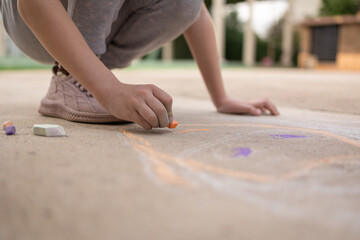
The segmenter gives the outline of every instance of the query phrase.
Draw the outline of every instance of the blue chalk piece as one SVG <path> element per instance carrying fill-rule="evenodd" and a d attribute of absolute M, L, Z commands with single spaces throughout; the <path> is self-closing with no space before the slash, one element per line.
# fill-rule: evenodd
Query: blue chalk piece
<path fill-rule="evenodd" d="M 6 135 L 14 135 L 16 133 L 16 129 L 15 126 L 7 126 L 9 127 L 5 127 L 5 131 Z"/>

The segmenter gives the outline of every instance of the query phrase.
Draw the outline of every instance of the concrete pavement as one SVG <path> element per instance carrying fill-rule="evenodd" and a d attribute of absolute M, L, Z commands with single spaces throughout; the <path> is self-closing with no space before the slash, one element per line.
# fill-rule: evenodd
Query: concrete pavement
<path fill-rule="evenodd" d="M 267 239 L 358 239 L 360 232 L 360 73 L 312 72 L 298 70 L 258 69 L 228 69 L 223 72 L 229 94 L 246 100 L 258 97 L 269 97 L 278 105 L 282 115 L 278 117 L 265 116 L 255 117 L 217 114 L 210 102 L 198 72 L 192 69 L 182 70 L 115 71 L 120 80 L 132 83 L 154 83 L 174 96 L 174 112 L 180 127 L 173 130 L 165 129 L 145 131 L 133 124 L 82 124 L 40 116 L 37 112 L 38 105 L 48 86 L 50 75 L 47 71 L 0 72 L 0 121 L 11 120 L 16 124 L 17 134 L 13 136 L 0 135 L 0 239 Z M 49 123 L 63 125 L 68 136 L 60 138 L 46 138 L 32 135 L 32 126 L 36 123 Z"/>

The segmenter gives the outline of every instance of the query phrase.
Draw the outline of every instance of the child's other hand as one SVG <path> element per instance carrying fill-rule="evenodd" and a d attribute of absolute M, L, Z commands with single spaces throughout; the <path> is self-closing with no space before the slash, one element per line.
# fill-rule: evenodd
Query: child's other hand
<path fill-rule="evenodd" d="M 217 107 L 218 112 L 222 113 L 243 114 L 249 114 L 255 116 L 259 116 L 263 113 L 265 113 L 269 112 L 273 115 L 277 116 L 279 113 L 277 109 L 273 103 L 267 99 L 256 100 L 249 102 L 244 102 L 233 99 L 228 98 L 221 102 L 220 106 Z"/>
<path fill-rule="evenodd" d="M 109 94 L 107 107 L 108 111 L 116 117 L 120 119 L 131 121 L 138 124 L 147 130 L 160 127 L 162 128 L 167 127 L 169 123 L 173 121 L 172 106 L 172 99 L 170 95 L 154 85 L 133 85 L 121 83 L 121 86 L 117 87 Z"/>

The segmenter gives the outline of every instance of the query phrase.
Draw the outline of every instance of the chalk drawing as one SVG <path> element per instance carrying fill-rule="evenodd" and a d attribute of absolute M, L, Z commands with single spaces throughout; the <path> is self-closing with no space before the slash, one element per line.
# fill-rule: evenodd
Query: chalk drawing
<path fill-rule="evenodd" d="M 233 150 L 233 157 L 236 158 L 240 156 L 247 157 L 252 153 L 251 149 L 249 148 L 236 148 L 234 149 Z"/>
<path fill-rule="evenodd" d="M 175 155 L 166 152 L 157 146 L 153 146 L 146 138 L 132 132 L 132 127 L 124 127 L 119 130 L 133 148 L 139 153 L 142 159 L 147 161 L 157 182 L 173 187 L 188 188 L 198 187 L 199 183 L 209 185 L 218 191 L 238 196 L 245 200 L 262 206 L 271 211 L 280 212 L 284 215 L 295 216 L 304 216 L 305 210 L 298 204 L 291 205 L 285 194 L 289 194 L 293 199 L 296 195 L 298 187 L 302 186 L 302 190 L 333 196 L 336 194 L 359 197 L 360 193 L 360 185 L 343 186 L 321 185 L 321 182 L 315 182 L 309 188 L 306 181 L 299 181 L 304 177 L 312 177 L 313 173 L 325 167 L 334 166 L 335 171 L 345 171 L 343 167 L 337 166 L 360 166 L 360 142 L 349 138 L 321 130 L 262 124 L 181 124 L 184 128 L 202 127 L 198 129 L 210 129 L 214 132 L 217 127 L 269 129 L 288 130 L 289 135 L 282 135 L 286 139 L 295 136 L 303 136 L 294 138 L 306 140 L 310 136 L 300 135 L 291 135 L 291 131 L 302 132 L 326 137 L 340 142 L 356 149 L 356 151 L 349 151 L 348 155 L 342 154 L 301 161 L 292 169 L 279 174 L 267 173 L 257 173 L 237 168 L 229 168 L 217 165 L 209 161 L 196 159 L 195 153 L 206 152 L 226 142 L 232 142 L 242 137 L 240 133 L 230 136 L 225 135 L 218 139 L 206 139 L 203 145 L 196 143 L 192 148 L 199 148 L 200 150 L 189 150 L 190 154 Z M 345 204 L 343 210 L 333 210 L 333 215 L 326 220 L 337 223 L 360 224 L 359 213 L 350 211 Z M 235 147 L 233 156 L 251 158 L 251 151 Z M 308 216 L 314 217 L 326 214 L 319 208 L 320 214 L 316 215 L 313 210 L 307 212 Z M 266 198 L 263 194 L 275 192 L 276 199 Z M 187 129 L 179 132 L 187 133 Z M 311 204 L 310 200 L 303 204 Z"/>
<path fill-rule="evenodd" d="M 342 136 L 341 136 L 331 133 L 325 131 L 312 129 L 297 127 L 291 127 L 274 125 L 264 124 L 183 124 L 180 126 L 197 127 L 201 126 L 204 127 L 248 127 L 274 129 L 283 129 L 287 130 L 304 131 L 304 132 L 316 134 L 336 139 L 343 142 L 360 148 L 360 141 L 355 141 Z"/>
<path fill-rule="evenodd" d="M 188 129 L 190 130 L 175 131 L 175 133 L 182 133 L 195 132 L 208 131 L 211 129 Z"/>
<path fill-rule="evenodd" d="M 228 169 L 208 164 L 192 159 L 181 158 L 176 156 L 164 153 L 154 149 L 148 141 L 141 137 L 129 132 L 124 128 L 119 129 L 124 135 L 130 139 L 135 149 L 140 152 L 147 155 L 154 165 L 159 177 L 167 183 L 177 183 L 174 185 L 187 185 L 189 182 L 181 178 L 167 168 L 162 161 L 169 162 L 178 163 L 182 166 L 185 166 L 189 169 L 195 172 L 200 172 L 202 171 L 210 173 L 222 175 L 248 181 L 257 182 L 270 182 L 294 178 L 298 177 L 304 174 L 307 174 L 316 168 L 326 164 L 353 163 L 353 161 L 347 163 L 347 160 L 356 158 L 360 159 L 360 155 L 350 156 L 339 156 L 319 159 L 311 161 L 307 166 L 302 166 L 302 168 L 285 174 L 282 176 L 275 176 L 246 172 L 232 169 Z M 182 124 L 182 126 L 210 126 L 214 127 L 218 126 L 227 127 L 252 127 L 273 128 L 293 130 L 300 130 L 306 132 L 318 134 L 331 137 L 346 143 L 360 148 L 360 143 L 325 131 L 292 127 L 286 127 L 273 125 L 253 124 Z"/>
<path fill-rule="evenodd" d="M 269 135 L 274 139 L 281 139 L 296 138 L 305 138 L 308 136 L 294 135 Z"/>

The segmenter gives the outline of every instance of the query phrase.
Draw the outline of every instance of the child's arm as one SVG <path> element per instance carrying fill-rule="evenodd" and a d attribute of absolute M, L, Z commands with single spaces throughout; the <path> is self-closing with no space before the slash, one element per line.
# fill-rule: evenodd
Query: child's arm
<path fill-rule="evenodd" d="M 232 113 L 258 115 L 268 110 L 274 115 L 279 115 L 279 113 L 275 106 L 267 99 L 252 101 L 254 102 L 244 102 L 232 99 L 229 98 L 226 94 L 223 84 L 219 62 L 219 57 L 217 51 L 214 28 L 213 27 L 212 20 L 204 3 L 199 17 L 196 21 L 185 33 L 185 37 L 189 45 L 193 55 L 198 65 L 212 99 L 218 111 L 224 113 Z"/>
<path fill-rule="evenodd" d="M 18 9 L 23 19 L 49 53 L 68 71 L 87 88 L 106 109 L 117 118 L 135 122 L 147 130 L 153 127 L 166 127 L 173 120 L 172 113 L 172 98 L 165 92 L 153 85 L 132 85 L 121 83 L 103 63 L 98 58 L 92 51 L 79 31 L 63 7 L 59 0 L 18 0 Z"/>

